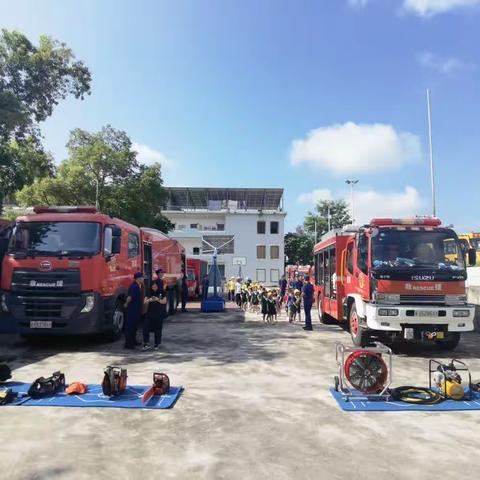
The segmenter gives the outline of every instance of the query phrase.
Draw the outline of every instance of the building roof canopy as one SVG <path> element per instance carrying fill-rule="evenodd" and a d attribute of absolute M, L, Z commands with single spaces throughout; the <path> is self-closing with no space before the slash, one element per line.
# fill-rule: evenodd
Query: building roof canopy
<path fill-rule="evenodd" d="M 166 210 L 202 209 L 211 210 L 231 209 L 246 210 L 282 210 L 282 205 L 283 189 L 267 188 L 262 189 L 252 188 L 201 188 L 179 187 L 167 187 L 168 198 Z"/>

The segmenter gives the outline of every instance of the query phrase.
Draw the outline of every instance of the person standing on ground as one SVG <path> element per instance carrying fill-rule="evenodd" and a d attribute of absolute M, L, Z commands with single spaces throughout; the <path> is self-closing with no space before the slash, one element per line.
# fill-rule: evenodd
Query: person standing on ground
<path fill-rule="evenodd" d="M 182 304 L 181 311 L 183 312 L 187 312 L 186 307 L 186 306 L 188 299 L 188 292 L 187 277 L 185 272 L 182 273 L 181 286 L 181 306 Z"/>
<path fill-rule="evenodd" d="M 141 287 L 144 281 L 143 272 L 136 272 L 134 275 L 134 280 L 130 286 L 128 291 L 128 295 L 124 306 L 127 311 L 127 316 L 125 328 L 125 343 L 124 348 L 133 350 L 138 343 L 136 341 L 136 332 L 138 323 L 139 323 L 142 311 L 142 294 Z"/>
<path fill-rule="evenodd" d="M 303 291 L 303 285 L 304 287 L 303 278 L 302 276 L 298 274 L 296 277 L 294 284 L 294 288 L 298 290 Z"/>
<path fill-rule="evenodd" d="M 242 286 L 241 279 L 239 278 L 237 278 L 237 280 L 235 284 L 235 300 L 237 304 L 237 306 L 241 307 L 241 302 Z"/>
<path fill-rule="evenodd" d="M 234 301 L 235 299 L 235 277 L 231 277 L 228 282 L 227 286 L 228 290 L 228 300 L 230 301 Z"/>
<path fill-rule="evenodd" d="M 157 279 L 154 281 L 157 283 L 159 290 L 164 290 L 164 283 L 163 278 L 164 276 L 163 269 L 157 269 L 155 272 L 157 276 Z"/>
<path fill-rule="evenodd" d="M 202 300 L 204 301 L 207 299 L 209 286 L 209 277 L 207 273 L 204 277 L 202 284 Z"/>
<path fill-rule="evenodd" d="M 147 312 L 145 318 L 143 329 L 143 352 L 151 349 L 149 341 L 150 335 L 150 331 L 154 331 L 154 350 L 158 349 L 161 343 L 163 326 L 163 321 L 165 317 L 167 299 L 166 299 L 164 290 L 159 290 L 158 284 L 154 282 L 151 287 L 150 296 L 145 298 L 145 303 L 147 307 Z"/>
<path fill-rule="evenodd" d="M 305 284 L 303 287 L 302 293 L 304 306 L 305 318 L 305 326 L 302 328 L 307 331 L 311 331 L 313 330 L 311 318 L 311 310 L 313 305 L 314 297 L 314 292 L 313 285 L 310 283 L 308 275 L 305 279 Z"/>
<path fill-rule="evenodd" d="M 279 280 L 280 294 L 280 304 L 281 306 L 285 298 L 287 286 L 288 283 L 285 277 L 285 275 L 282 275 L 280 282 Z"/>

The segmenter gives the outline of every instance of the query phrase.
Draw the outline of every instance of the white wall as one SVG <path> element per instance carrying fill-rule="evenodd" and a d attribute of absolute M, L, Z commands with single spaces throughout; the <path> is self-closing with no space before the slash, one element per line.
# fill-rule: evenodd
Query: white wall
<path fill-rule="evenodd" d="M 271 282 L 271 270 L 278 270 L 278 274 L 282 276 L 284 265 L 284 214 L 233 214 L 226 214 L 226 232 L 235 236 L 235 257 L 242 256 L 247 257 L 247 265 L 242 268 L 242 274 L 244 278 L 248 277 L 253 280 L 257 280 L 257 269 L 264 270 L 266 276 L 265 283 L 268 285 L 277 283 L 275 279 Z M 266 259 L 257 259 L 257 245 L 266 245 Z M 279 246 L 279 259 L 270 259 L 270 245 Z M 266 234 L 257 234 L 257 221 L 266 221 Z M 279 234 L 270 234 L 270 221 L 279 221 Z M 229 265 L 226 270 L 227 276 L 236 276 L 238 273 L 238 266 Z"/>
<path fill-rule="evenodd" d="M 225 265 L 225 276 L 228 278 L 232 276 L 238 276 L 239 267 L 233 264 L 233 257 L 247 257 L 247 265 L 241 267 L 241 274 L 243 278 L 250 277 L 253 281 L 257 280 L 257 270 L 265 271 L 265 285 L 276 285 L 279 277 L 283 274 L 284 266 L 284 223 L 285 213 L 268 213 L 260 214 L 251 212 L 227 213 L 220 215 L 216 213 L 199 213 L 195 215 L 192 211 L 185 214 L 165 212 L 166 216 L 177 225 L 185 225 L 188 229 L 191 223 L 198 223 L 202 225 L 216 225 L 216 223 L 224 223 L 225 229 L 221 234 L 234 236 L 234 254 L 218 255 L 218 263 Z M 193 255 L 193 247 L 202 247 L 201 238 L 188 237 L 186 232 L 178 232 L 178 237 L 175 231 L 170 233 L 170 237 L 178 239 L 186 250 L 187 256 L 211 261 L 211 255 Z M 264 245 L 266 249 L 266 259 L 257 259 L 257 245 Z M 257 234 L 257 221 L 266 221 L 266 234 Z M 270 249 L 271 245 L 280 247 L 278 259 L 270 259 Z M 273 220 L 278 222 L 278 234 L 270 234 L 270 224 Z M 206 231 L 201 233 L 207 235 L 211 232 Z"/>

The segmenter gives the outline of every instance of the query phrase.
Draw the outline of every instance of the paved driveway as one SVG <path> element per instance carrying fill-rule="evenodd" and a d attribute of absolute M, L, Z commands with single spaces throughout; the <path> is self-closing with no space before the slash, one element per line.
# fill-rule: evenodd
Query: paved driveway
<path fill-rule="evenodd" d="M 104 365 L 115 364 L 127 367 L 130 384 L 149 384 L 153 371 L 167 371 L 174 385 L 185 385 L 185 391 L 173 410 L 154 411 L 80 408 L 0 407 L 0 460 L 2 479 L 136 479 L 156 477 L 166 479 L 253 479 L 386 478 L 390 479 L 476 477 L 480 463 L 478 452 L 480 412 L 424 413 L 420 412 L 376 413 L 343 413 L 328 393 L 335 372 L 334 343 L 339 340 L 349 342 L 349 336 L 336 326 L 320 326 L 312 333 L 303 332 L 299 324 L 291 325 L 283 319 L 275 325 L 264 326 L 257 316 L 233 309 L 223 314 L 190 313 L 176 316 L 165 326 L 165 344 L 161 352 L 125 352 L 120 343 L 106 344 L 89 339 L 49 342 L 31 346 L 13 337 L 2 337 L 1 355 L 14 355 L 15 380 L 27 382 L 58 369 L 65 370 L 67 381 L 100 382 Z M 415 352 L 409 355 L 399 354 L 394 359 L 395 384 L 426 384 L 427 360 L 433 352 Z M 480 379 L 480 335 L 467 335 L 455 355 L 467 361 Z"/>

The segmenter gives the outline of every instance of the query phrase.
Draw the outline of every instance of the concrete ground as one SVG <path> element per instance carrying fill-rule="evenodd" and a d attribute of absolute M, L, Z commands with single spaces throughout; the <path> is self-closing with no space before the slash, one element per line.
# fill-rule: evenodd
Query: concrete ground
<path fill-rule="evenodd" d="M 342 412 L 328 392 L 335 372 L 334 341 L 350 342 L 349 335 L 336 326 L 320 326 L 317 322 L 313 333 L 304 332 L 299 324 L 291 325 L 282 318 L 277 324 L 264 326 L 257 316 L 233 309 L 223 314 L 188 313 L 176 316 L 166 324 L 164 345 L 161 352 L 126 352 L 121 347 L 121 342 L 106 344 L 87 339 L 51 342 L 31 346 L 14 337 L 2 337 L 0 355 L 13 355 L 14 380 L 27 382 L 58 369 L 64 370 L 68 381 L 101 382 L 103 366 L 114 364 L 127 367 L 130 384 L 150 384 L 152 371 L 167 372 L 173 385 L 183 385 L 186 390 L 173 409 L 153 411 L 89 408 L 0 407 L 0 455 L 1 477 L 7 479 L 135 479 L 156 477 L 166 479 L 336 479 L 353 478 L 426 479 L 476 476 L 480 463 L 478 452 L 480 412 L 425 413 L 421 412 Z M 449 357 L 432 351 L 419 351 L 394 356 L 394 384 L 427 384 L 427 358 Z M 465 336 L 455 355 L 467 361 L 474 375 L 480 377 L 480 335 L 473 333 Z"/>

